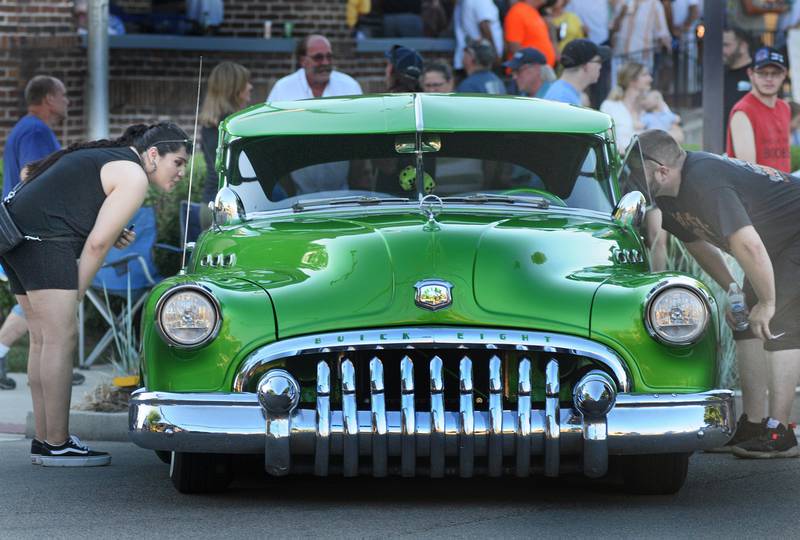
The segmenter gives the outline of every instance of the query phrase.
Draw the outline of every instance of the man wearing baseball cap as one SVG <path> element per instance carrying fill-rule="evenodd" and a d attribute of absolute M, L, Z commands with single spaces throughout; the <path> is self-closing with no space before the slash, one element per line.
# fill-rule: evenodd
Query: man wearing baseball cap
<path fill-rule="evenodd" d="M 564 69 L 560 78 L 552 84 L 544 95 L 545 99 L 578 105 L 582 105 L 582 94 L 589 85 L 596 83 L 600 75 L 602 63 L 610 58 L 610 49 L 604 46 L 600 46 L 587 39 L 573 39 L 563 49 L 560 61 Z"/>
<path fill-rule="evenodd" d="M 763 47 L 754 52 L 752 64 L 747 73 L 752 86 L 750 91 L 732 107 L 728 129 L 726 151 L 729 156 L 777 169 L 784 172 L 790 172 L 790 107 L 779 96 L 787 74 L 787 64 L 784 55 L 775 49 L 768 47 Z"/>
<path fill-rule="evenodd" d="M 747 71 L 752 89 L 732 107 L 727 133 L 727 156 L 766 167 L 754 167 L 748 164 L 749 169 L 772 179 L 775 190 L 791 183 L 778 172 L 790 173 L 790 106 L 778 96 L 788 71 L 785 56 L 773 48 L 763 47 L 754 52 L 751 66 Z M 769 363 L 761 341 L 748 331 L 734 333 L 737 361 L 742 390 L 743 414 L 738 421 L 736 433 L 726 446 L 734 449 L 743 445 L 738 454 L 747 457 L 769 456 L 770 452 L 754 447 L 774 444 L 768 440 L 759 442 L 758 438 L 769 434 L 769 430 L 777 428 L 778 421 L 770 418 L 762 420 L 770 380 L 775 380 L 775 371 L 770 379 Z M 748 201 L 747 209 L 761 209 L 763 215 L 773 215 L 784 206 L 785 199 L 772 209 L 769 204 L 758 205 Z M 770 410 L 779 400 L 775 392 L 770 392 Z M 778 290 L 780 299 L 797 298 L 790 293 Z M 748 303 L 751 311 L 757 300 L 750 295 Z M 718 205 L 729 213 L 727 206 Z M 797 451 L 795 441 L 791 451 Z M 783 418 L 779 421 L 787 424 L 787 419 Z M 770 411 L 778 417 L 783 415 Z M 764 189 L 766 195 L 772 192 Z M 738 191 L 731 190 L 739 197 Z M 789 385 L 794 388 L 793 380 Z"/>
<path fill-rule="evenodd" d="M 534 48 L 523 48 L 514 53 L 510 60 L 503 63 L 503 67 L 509 68 L 512 72 L 512 76 L 516 84 L 518 91 L 523 95 L 532 97 L 536 95 L 543 83 L 542 67 L 547 64 L 546 57 L 538 50 Z"/>

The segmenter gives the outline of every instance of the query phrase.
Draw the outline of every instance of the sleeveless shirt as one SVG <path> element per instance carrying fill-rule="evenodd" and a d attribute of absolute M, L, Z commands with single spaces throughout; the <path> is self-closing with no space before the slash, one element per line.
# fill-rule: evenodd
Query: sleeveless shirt
<path fill-rule="evenodd" d="M 755 140 L 756 152 L 756 163 L 774 168 L 784 172 L 791 172 L 791 163 L 789 147 L 789 138 L 791 113 L 788 104 L 779 98 L 774 107 L 769 107 L 752 94 L 748 93 L 735 104 L 730 114 L 730 118 L 738 111 L 744 112 L 752 125 Z M 729 120 L 727 135 L 726 153 L 731 157 L 736 157 L 733 147 Z"/>
<path fill-rule="evenodd" d="M 21 187 L 8 206 L 11 216 L 23 234 L 44 238 L 73 237 L 82 244 L 88 236 L 93 227 L 100 209 L 106 197 L 101 181 L 100 172 L 105 164 L 115 161 L 130 161 L 139 165 L 139 157 L 128 147 L 79 149 L 65 154 L 46 170 L 28 184 Z"/>

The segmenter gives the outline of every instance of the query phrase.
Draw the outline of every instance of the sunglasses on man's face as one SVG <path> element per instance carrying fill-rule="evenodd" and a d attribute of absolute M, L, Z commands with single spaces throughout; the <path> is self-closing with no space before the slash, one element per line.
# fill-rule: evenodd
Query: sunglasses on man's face
<path fill-rule="evenodd" d="M 333 53 L 318 53 L 313 55 L 307 55 L 310 59 L 317 63 L 320 63 L 326 60 L 326 61 L 331 62 L 333 59 Z"/>

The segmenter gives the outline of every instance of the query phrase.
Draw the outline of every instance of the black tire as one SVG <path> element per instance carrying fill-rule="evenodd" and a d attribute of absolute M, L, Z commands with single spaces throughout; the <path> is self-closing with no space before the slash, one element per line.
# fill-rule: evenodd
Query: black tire
<path fill-rule="evenodd" d="M 172 464 L 171 463 L 171 451 L 166 451 L 156 450 L 154 451 L 157 457 L 164 463 L 168 465 Z"/>
<path fill-rule="evenodd" d="M 230 456 L 221 454 L 201 454 L 173 452 L 170 469 L 170 477 L 173 484 L 178 491 L 185 494 L 217 493 L 226 490 L 233 478 L 231 461 Z"/>
<path fill-rule="evenodd" d="M 688 472 L 689 454 L 679 453 L 681 454 L 661 454 L 626 456 L 620 462 L 625 488 L 629 493 L 652 495 L 664 495 L 677 493 L 684 485 Z"/>

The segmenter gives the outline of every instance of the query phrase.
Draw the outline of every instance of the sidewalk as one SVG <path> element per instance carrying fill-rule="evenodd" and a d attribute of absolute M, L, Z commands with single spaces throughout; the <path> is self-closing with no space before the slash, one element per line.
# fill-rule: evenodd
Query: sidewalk
<path fill-rule="evenodd" d="M 32 402 L 29 388 L 27 384 L 27 375 L 20 373 L 11 373 L 10 376 L 18 383 L 15 390 L 0 390 L 0 433 L 26 434 L 27 415 L 32 411 Z M 98 366 L 88 370 L 82 370 L 78 371 L 87 378 L 82 385 L 72 387 L 72 405 L 82 402 L 85 394 L 92 392 L 98 384 L 110 382 L 113 377 L 111 366 Z"/>

